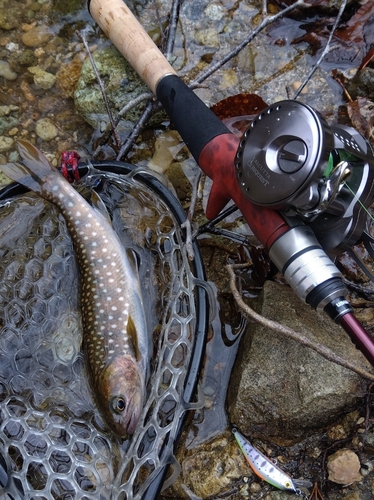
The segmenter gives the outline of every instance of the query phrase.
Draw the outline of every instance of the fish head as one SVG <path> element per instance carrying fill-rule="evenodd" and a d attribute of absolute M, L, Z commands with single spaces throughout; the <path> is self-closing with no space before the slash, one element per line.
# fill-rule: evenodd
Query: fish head
<path fill-rule="evenodd" d="M 119 436 L 125 437 L 134 433 L 138 423 L 144 405 L 145 393 L 145 386 L 144 379 L 135 360 L 129 356 L 118 356 L 107 366 L 100 376 L 99 384 L 98 405 L 108 426 Z"/>

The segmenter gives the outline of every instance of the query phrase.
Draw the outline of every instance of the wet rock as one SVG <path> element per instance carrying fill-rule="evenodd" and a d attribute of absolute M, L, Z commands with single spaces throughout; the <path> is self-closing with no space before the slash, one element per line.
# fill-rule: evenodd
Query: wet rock
<path fill-rule="evenodd" d="M 10 137 L 2 136 L 0 136 L 0 153 L 2 153 L 8 151 L 12 148 L 14 144 L 14 140 Z"/>
<path fill-rule="evenodd" d="M 56 77 L 52 74 L 43 70 L 38 66 L 34 66 L 36 67 L 29 67 L 28 70 L 30 73 L 34 75 L 33 80 L 34 78 L 34 82 L 38 88 L 45 90 L 52 88 L 55 83 L 56 79 Z"/>
<path fill-rule="evenodd" d="M 19 122 L 18 119 L 12 116 L 7 116 L 5 117 L 0 117 L 0 135 L 4 135 L 6 133 L 10 134 L 9 133 L 9 131 L 13 129 Z"/>
<path fill-rule="evenodd" d="M 357 73 L 350 82 L 347 86 L 347 90 L 350 95 L 354 101 L 358 97 L 364 97 L 370 100 L 374 101 L 374 69 L 367 67 Z"/>
<path fill-rule="evenodd" d="M 246 435 L 253 437 L 266 437 L 281 444 L 292 444 L 316 431 L 336 422 L 338 417 L 353 408 L 358 401 L 359 395 L 365 392 L 364 380 L 353 372 L 326 360 L 314 351 L 305 347 L 298 343 L 262 326 L 250 324 L 247 332 L 243 335 L 238 357 L 235 362 L 228 390 L 228 406 L 231 420 Z M 289 287 L 271 282 L 266 282 L 257 305 L 258 310 L 264 317 L 275 320 L 328 347 L 341 356 L 370 371 L 370 366 L 363 356 L 355 347 L 343 330 L 332 322 L 326 315 L 318 314 L 300 301 Z"/>
<path fill-rule="evenodd" d="M 120 111 L 122 107 L 140 94 L 149 90 L 119 52 L 114 47 L 104 49 L 100 49 L 94 52 L 93 56 L 96 66 L 105 88 L 105 92 L 110 106 L 114 113 Z M 78 112 L 90 125 L 96 129 L 104 130 L 109 122 L 102 96 L 96 77 L 89 59 L 87 59 L 83 65 L 77 86 L 74 96 L 75 106 Z M 125 131 L 130 131 L 134 122 L 139 115 L 139 110 L 136 108 L 126 115 L 125 119 L 120 122 L 119 129 Z"/>
<path fill-rule="evenodd" d="M 36 124 L 36 128 L 35 131 L 39 138 L 45 141 L 49 141 L 55 138 L 58 134 L 58 130 L 55 124 L 48 118 L 43 118 L 39 120 L 38 120 Z"/>
<path fill-rule="evenodd" d="M 347 485 L 362 479 L 360 472 L 360 462 L 357 455 L 352 451 L 348 449 L 342 449 L 330 456 L 328 459 L 327 467 L 328 471 L 328 479 L 333 482 L 344 485 Z"/>
<path fill-rule="evenodd" d="M 50 31 L 47 26 L 35 26 L 24 34 L 22 37 L 22 41 L 26 46 L 31 47 L 38 47 L 47 43 L 51 39 L 53 35 Z"/>
<path fill-rule="evenodd" d="M 169 490 L 166 491 L 166 496 L 171 496 L 171 498 L 214 498 L 221 492 L 230 487 L 231 484 L 244 476 L 252 476 L 253 474 L 243 455 L 231 436 L 222 436 L 215 439 L 190 451 L 187 456 L 181 459 L 181 474 Z"/>
<path fill-rule="evenodd" d="M 3 77 L 8 80 L 15 80 L 17 77 L 17 73 L 13 72 L 8 62 L 3 60 L 0 60 L 0 77 Z"/>
<path fill-rule="evenodd" d="M 63 97 L 73 97 L 78 83 L 81 71 L 83 65 L 83 61 L 81 57 L 77 57 L 72 61 L 62 64 L 56 75 L 57 83 L 58 88 L 61 93 Z"/>
<path fill-rule="evenodd" d="M 16 65 L 19 65 L 29 67 L 37 65 L 38 60 L 34 53 L 35 52 L 31 49 L 25 49 L 27 50 L 22 50 L 21 53 L 16 53 L 12 59 Z"/>
<path fill-rule="evenodd" d="M 13 6 L 8 2 L 5 7 L 0 1 L 0 28 L 6 30 L 11 30 L 17 27 L 19 23 L 19 20 L 17 14 L 17 6 Z"/>

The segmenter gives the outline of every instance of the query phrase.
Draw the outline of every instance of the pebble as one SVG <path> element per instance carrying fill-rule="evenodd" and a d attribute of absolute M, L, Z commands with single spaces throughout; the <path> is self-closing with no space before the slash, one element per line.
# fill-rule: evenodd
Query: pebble
<path fill-rule="evenodd" d="M 12 138 L 4 136 L 0 136 L 0 153 L 2 153 L 8 151 L 12 148 L 14 144 L 14 140 Z"/>
<path fill-rule="evenodd" d="M 36 123 L 36 127 L 35 131 L 39 138 L 45 141 L 49 141 L 55 138 L 58 134 L 58 130 L 54 123 L 48 118 L 41 118 L 43 119 L 39 119 Z"/>
<path fill-rule="evenodd" d="M 38 66 L 33 66 L 35 67 L 29 67 L 28 70 L 30 73 L 34 75 L 33 80 L 34 78 L 34 82 L 38 88 L 45 90 L 52 88 L 56 81 L 56 77 L 52 74 L 43 70 Z"/>
<path fill-rule="evenodd" d="M 8 80 L 15 80 L 17 77 L 17 73 L 11 70 L 10 66 L 8 62 L 3 60 L 0 60 L 0 76 L 4 77 Z"/>
<path fill-rule="evenodd" d="M 39 47 L 44 44 L 45 44 L 51 39 L 53 35 L 49 32 L 47 27 L 43 26 L 35 26 L 25 33 L 22 37 L 22 41 L 26 46 L 31 47 Z"/>
<path fill-rule="evenodd" d="M 293 89 L 296 91 L 297 91 L 302 84 L 302 82 L 300 81 L 294 81 L 292 84 Z M 308 87 L 306 86 L 301 90 L 301 94 L 305 94 L 308 93 Z"/>
<path fill-rule="evenodd" d="M 15 111 L 19 109 L 19 107 L 14 105 L 3 105 L 1 106 L 0 107 L 0 117 L 7 116 L 13 111 Z"/>
<path fill-rule="evenodd" d="M 360 462 L 358 456 L 352 451 L 347 449 L 343 449 L 338 451 L 329 457 L 327 466 L 328 472 L 328 479 L 333 482 L 338 484 L 347 485 L 362 479 L 360 472 Z"/>
<path fill-rule="evenodd" d="M 8 42 L 10 43 L 6 44 L 6 49 L 10 51 L 10 52 L 14 52 L 18 50 L 19 48 L 19 44 L 12 42 Z"/>

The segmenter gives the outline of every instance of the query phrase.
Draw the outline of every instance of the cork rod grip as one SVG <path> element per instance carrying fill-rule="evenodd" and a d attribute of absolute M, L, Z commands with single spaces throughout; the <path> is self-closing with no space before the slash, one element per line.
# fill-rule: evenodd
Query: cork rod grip
<path fill-rule="evenodd" d="M 161 52 L 154 43 L 141 25 L 137 20 L 123 0 L 90 0 L 89 5 L 89 9 L 90 13 L 100 27 L 151 90 L 152 92 L 156 93 L 157 84 L 165 75 L 176 75 L 175 71 Z"/>

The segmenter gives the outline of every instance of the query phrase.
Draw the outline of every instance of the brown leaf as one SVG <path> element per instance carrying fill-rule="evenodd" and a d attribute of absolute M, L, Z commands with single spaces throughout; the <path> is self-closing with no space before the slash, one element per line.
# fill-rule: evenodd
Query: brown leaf
<path fill-rule="evenodd" d="M 359 97 L 354 101 L 348 102 L 347 105 L 348 114 L 351 120 L 353 127 L 356 128 L 359 133 L 365 137 L 370 140 L 374 139 L 374 132 L 373 128 L 374 122 L 374 103 L 368 99 L 363 97 Z"/>
<path fill-rule="evenodd" d="M 268 106 L 258 94 L 238 94 L 224 99 L 212 106 L 211 109 L 229 129 L 233 133 L 238 136 L 241 136 L 255 116 Z"/>

